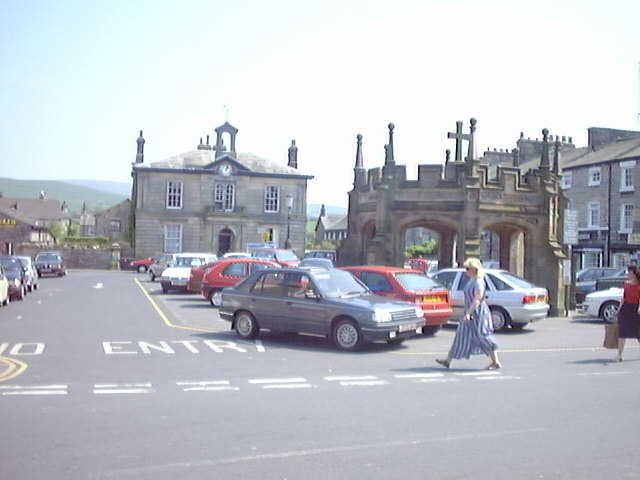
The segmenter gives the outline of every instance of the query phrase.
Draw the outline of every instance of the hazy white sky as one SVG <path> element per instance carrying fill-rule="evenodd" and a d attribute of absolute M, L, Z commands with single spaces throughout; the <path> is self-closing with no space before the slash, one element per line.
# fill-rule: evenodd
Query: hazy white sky
<path fill-rule="evenodd" d="M 640 1 L 468 1 L 464 0 L 374 1 L 153 1 L 93 2 L 4 0 L 0 20 L 0 176 L 19 178 L 129 180 L 138 131 L 144 129 L 146 163 L 195 148 L 199 139 L 225 120 L 223 105 L 229 105 L 229 119 L 239 130 L 236 148 L 284 163 L 291 138 L 299 145 L 299 169 L 316 176 L 309 186 L 309 202 L 344 205 L 352 182 L 356 133 L 363 133 L 365 167 L 382 165 L 389 121 L 395 123 L 395 161 L 407 164 L 410 177 L 416 177 L 418 163 L 442 163 L 445 149 L 453 146 L 445 137 L 458 120 L 478 119 L 478 152 L 486 147 L 513 148 L 520 131 L 535 138 L 545 126 L 554 134 L 573 136 L 577 144 L 585 144 L 587 126 L 637 129 L 640 47 Z"/>

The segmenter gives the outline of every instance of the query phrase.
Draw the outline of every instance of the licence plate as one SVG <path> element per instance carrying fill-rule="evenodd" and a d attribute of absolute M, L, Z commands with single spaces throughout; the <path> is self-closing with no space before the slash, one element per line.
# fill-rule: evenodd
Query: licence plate
<path fill-rule="evenodd" d="M 414 330 L 417 328 L 416 324 L 403 324 L 405 325 L 400 325 L 398 330 L 399 332 L 403 332 L 407 331 Z"/>

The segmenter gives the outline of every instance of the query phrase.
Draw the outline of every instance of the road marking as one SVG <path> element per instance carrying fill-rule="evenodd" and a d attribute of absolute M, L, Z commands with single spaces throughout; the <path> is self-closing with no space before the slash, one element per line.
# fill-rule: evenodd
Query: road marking
<path fill-rule="evenodd" d="M 405 378 L 409 379 L 420 378 L 433 378 L 444 377 L 444 373 L 416 373 L 412 374 L 395 374 L 394 377 L 397 378 Z"/>
<path fill-rule="evenodd" d="M 364 375 L 366 376 L 328 376 L 324 377 L 324 380 L 329 381 L 358 381 L 373 380 L 377 380 L 377 376 L 368 375 Z"/>
<path fill-rule="evenodd" d="M 152 393 L 151 383 L 132 383 L 118 384 L 111 383 L 107 384 L 94 384 L 93 394 L 143 394 Z"/>
<path fill-rule="evenodd" d="M 103 287 L 103 283 L 97 283 L 91 288 L 98 289 L 102 289 Z"/>
<path fill-rule="evenodd" d="M 308 381 L 305 378 L 297 377 L 295 378 L 281 378 L 279 379 L 275 378 L 253 379 L 249 379 L 247 383 L 254 384 L 276 384 L 299 383 Z"/>
<path fill-rule="evenodd" d="M 190 381 L 176 382 L 176 385 L 181 386 L 199 386 L 222 385 L 228 385 L 231 383 L 227 380 L 217 380 L 213 381 Z"/>
<path fill-rule="evenodd" d="M 254 342 L 256 346 L 257 351 L 261 353 L 263 353 L 266 351 L 263 344 L 261 340 L 257 339 Z"/>
<path fill-rule="evenodd" d="M 227 380 L 215 380 L 213 381 L 192 381 L 176 382 L 177 386 L 182 386 L 184 392 L 201 391 L 205 392 L 218 391 L 238 391 L 240 387 L 233 387 L 229 385 L 231 383 Z"/>
<path fill-rule="evenodd" d="M 0 356 L 0 362 L 8 366 L 4 372 L 0 374 L 0 382 L 8 381 L 15 378 L 23 373 L 28 368 L 28 364 L 24 362 L 6 357 Z"/>
<path fill-rule="evenodd" d="M 149 388 L 151 387 L 151 383 L 138 383 L 120 384 L 116 384 L 110 383 L 112 384 L 94 384 L 94 388 L 107 388 L 128 387 L 140 387 Z"/>
<path fill-rule="evenodd" d="M 413 380 L 414 383 L 451 383 L 460 382 L 461 380 L 457 378 L 425 378 L 421 379 Z"/>
<path fill-rule="evenodd" d="M 296 383 L 294 384 L 275 384 L 265 385 L 264 384 L 263 389 L 296 389 L 311 388 L 312 386 L 311 384 L 305 383 Z"/>
<path fill-rule="evenodd" d="M 470 376 L 474 377 L 491 376 L 495 376 L 502 375 L 502 373 L 494 370 L 490 371 L 482 371 L 460 372 L 454 372 L 453 375 L 458 376 Z"/>
<path fill-rule="evenodd" d="M 33 385 L 29 386 L 19 385 L 1 385 L 0 390 L 2 396 L 15 395 L 67 395 L 68 385 Z"/>
<path fill-rule="evenodd" d="M 358 381 L 343 381 L 339 382 L 341 386 L 374 386 L 387 385 L 389 382 L 382 380 L 362 380 Z"/>
<path fill-rule="evenodd" d="M 631 374 L 634 372 L 628 371 L 616 371 L 612 372 L 596 372 L 578 373 L 579 376 L 603 376 L 618 375 L 622 375 Z"/>
<path fill-rule="evenodd" d="M 475 380 L 482 381 L 489 381 L 498 380 L 496 381 L 505 380 L 512 380 L 521 379 L 521 377 L 519 376 L 504 375 L 502 376 L 491 376 L 479 377 L 475 378 Z"/>
<path fill-rule="evenodd" d="M 539 348 L 505 349 L 500 349 L 500 353 L 552 353 L 575 352 L 598 352 L 608 350 L 602 347 L 561 347 Z M 447 351 L 431 352 L 432 351 L 413 352 L 389 351 L 388 354 L 401 355 L 422 355 L 435 356 L 446 355 Z M 631 346 L 628 348 L 640 348 L 636 346 Z"/>

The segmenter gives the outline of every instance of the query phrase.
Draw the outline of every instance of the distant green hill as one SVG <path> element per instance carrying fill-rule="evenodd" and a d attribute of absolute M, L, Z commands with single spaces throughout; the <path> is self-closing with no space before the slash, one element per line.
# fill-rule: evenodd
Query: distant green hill
<path fill-rule="evenodd" d="M 128 198 L 128 196 L 120 195 L 82 186 L 59 181 L 45 180 L 20 180 L 16 179 L 0 178 L 0 193 L 5 197 L 9 197 L 38 198 L 41 191 L 45 192 L 47 198 L 55 199 L 61 201 L 66 201 L 69 206 L 70 213 L 77 214 L 81 212 L 83 202 L 86 203 L 87 210 L 92 211 L 97 211 L 106 209 L 119 203 Z"/>

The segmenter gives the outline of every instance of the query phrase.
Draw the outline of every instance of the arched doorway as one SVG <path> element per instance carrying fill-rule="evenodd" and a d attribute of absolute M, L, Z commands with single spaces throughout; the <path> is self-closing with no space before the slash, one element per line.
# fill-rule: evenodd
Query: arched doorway
<path fill-rule="evenodd" d="M 517 275 L 524 276 L 528 253 L 526 247 L 526 239 L 528 235 L 528 230 L 522 226 L 514 223 L 494 223 L 485 227 L 481 232 L 480 245 L 481 258 L 484 263 L 491 267 L 507 270 Z"/>
<path fill-rule="evenodd" d="M 228 252 L 232 250 L 234 241 L 234 233 L 230 229 L 226 228 L 219 232 L 218 239 L 218 255 L 221 256 Z"/>

